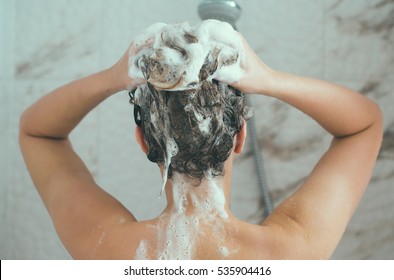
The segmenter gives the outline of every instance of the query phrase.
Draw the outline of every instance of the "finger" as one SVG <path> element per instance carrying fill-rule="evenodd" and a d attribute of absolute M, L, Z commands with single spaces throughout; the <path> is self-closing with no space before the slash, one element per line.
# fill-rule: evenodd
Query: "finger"
<path fill-rule="evenodd" d="M 154 37 L 151 37 L 147 38 L 142 41 L 133 41 L 130 46 L 129 50 L 129 55 L 136 55 L 141 51 L 146 48 L 152 47 L 155 41 L 155 39 Z"/>

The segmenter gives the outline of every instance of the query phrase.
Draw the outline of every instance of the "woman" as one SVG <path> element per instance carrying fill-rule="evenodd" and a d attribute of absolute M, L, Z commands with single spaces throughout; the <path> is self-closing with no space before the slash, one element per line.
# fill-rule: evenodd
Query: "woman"
<path fill-rule="evenodd" d="M 260 60 L 239 33 L 232 31 L 233 40 L 218 42 L 214 29 L 208 32 L 208 38 L 237 50 L 236 59 L 224 59 L 220 52 L 211 52 L 213 59 L 206 59 L 199 73 L 199 82 L 195 83 L 184 75 L 181 91 L 171 82 L 172 92 L 162 84 L 156 73 L 172 73 L 173 68 L 157 68 L 158 56 L 150 62 L 152 48 L 157 47 L 156 41 L 148 36 L 141 46 L 141 38 L 135 41 L 121 59 L 113 66 L 103 71 L 70 83 L 44 96 L 23 113 L 20 124 L 20 145 L 32 179 L 50 214 L 61 240 L 73 258 L 82 259 L 256 259 L 329 259 L 339 241 L 369 182 L 382 139 L 382 115 L 378 106 L 360 94 L 346 88 L 327 82 L 272 70 Z M 245 120 L 250 116 L 243 104 L 242 95 L 237 90 L 273 97 L 292 105 L 311 117 L 334 137 L 330 147 L 297 191 L 279 205 L 261 225 L 251 225 L 237 219 L 231 212 L 229 206 L 230 182 L 233 156 L 242 152 L 246 135 Z M 158 218 L 147 221 L 137 221 L 131 213 L 114 198 L 99 187 L 87 168 L 72 148 L 69 138 L 70 133 L 89 111 L 113 94 L 126 89 L 131 91 L 135 108 L 137 141 L 150 160 L 158 163 L 164 180 L 163 189 L 167 199 L 167 206 Z M 161 32 L 159 37 L 162 43 L 179 52 L 183 58 L 192 63 L 185 47 L 177 45 L 180 36 L 192 46 L 203 39 L 195 29 L 182 34 Z M 235 80 L 225 75 L 216 75 L 212 81 L 208 79 L 223 67 L 239 63 L 243 73 Z M 236 48 L 232 42 L 241 42 L 242 49 Z M 137 68 L 129 74 L 129 66 Z"/>

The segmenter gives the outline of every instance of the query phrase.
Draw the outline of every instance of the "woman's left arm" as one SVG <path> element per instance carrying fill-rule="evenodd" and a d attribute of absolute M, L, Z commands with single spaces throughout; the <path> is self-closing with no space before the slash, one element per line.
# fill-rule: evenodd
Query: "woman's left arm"
<path fill-rule="evenodd" d="M 55 90 L 40 99 L 23 113 L 20 121 L 19 142 L 28 169 L 36 187 L 50 214 L 60 238 L 73 257 L 78 258 L 96 258 L 98 240 L 103 237 L 103 232 L 107 232 L 115 226 L 125 221 L 135 221 L 133 215 L 119 202 L 99 187 L 83 162 L 73 149 L 68 135 L 84 117 L 89 112 L 108 97 L 131 86 L 133 82 L 127 75 L 129 51 L 124 56 L 112 67 L 87 77 L 74 81 Z"/>

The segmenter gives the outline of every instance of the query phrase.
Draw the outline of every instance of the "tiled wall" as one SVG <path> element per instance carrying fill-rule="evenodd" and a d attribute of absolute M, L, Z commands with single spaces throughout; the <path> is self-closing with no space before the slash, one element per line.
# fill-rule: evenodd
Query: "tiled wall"
<path fill-rule="evenodd" d="M 0 144 L 0 259 L 66 259 L 70 257 L 63 248 L 54 230 L 49 217 L 32 184 L 21 157 L 17 141 L 19 115 L 26 107 L 48 91 L 69 81 L 110 66 L 123 54 L 134 35 L 140 30 L 157 21 L 169 22 L 189 20 L 193 25 L 199 22 L 196 10 L 199 0 L 56 0 L 0 0 L 0 129 L 1 133 Z M 324 0 L 237 0 L 243 9 L 238 27 L 263 60 L 274 69 L 330 80 L 360 91 L 381 105 L 385 116 L 385 137 L 377 166 L 366 194 L 349 225 L 333 258 L 346 259 L 394 259 L 394 253 L 394 74 L 394 0 L 338 0 L 334 1 Z M 161 211 L 165 201 L 159 199 L 160 177 L 156 167 L 147 161 L 136 145 L 131 109 L 125 92 L 114 96 L 90 113 L 72 135 L 77 150 L 90 168 L 98 183 L 128 207 L 138 219 L 152 218 Z M 278 101 L 262 97 L 253 97 L 258 134 L 265 162 L 269 186 L 275 205 L 292 192 L 305 177 L 329 144 L 330 138 L 321 128 L 301 113 Z M 263 215 L 251 150 L 247 147 L 243 155 L 236 159 L 233 181 L 232 207 L 237 216 L 251 222 L 259 222 Z"/>

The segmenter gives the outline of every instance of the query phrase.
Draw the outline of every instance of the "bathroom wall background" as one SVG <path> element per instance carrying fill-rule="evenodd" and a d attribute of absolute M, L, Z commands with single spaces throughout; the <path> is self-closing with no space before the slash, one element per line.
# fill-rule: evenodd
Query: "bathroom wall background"
<path fill-rule="evenodd" d="M 199 22 L 196 9 L 201 0 L 110 0 L 0 0 L 0 129 L 1 133 L 0 182 L 0 259 L 70 259 L 56 234 L 49 217 L 30 179 L 19 150 L 17 138 L 19 116 L 25 108 L 47 92 L 65 83 L 110 66 L 122 55 L 138 31 L 157 21 L 170 22 L 189 20 L 193 25 Z M 333 259 L 394 259 L 394 93 L 394 0 L 361 0 L 311 1 L 237 0 L 243 10 L 238 26 L 251 45 L 269 66 L 276 69 L 329 80 L 362 92 L 382 106 L 385 117 L 385 135 L 378 163 L 368 190 L 347 229 Z M 165 201 L 158 199 L 161 182 L 156 166 L 149 163 L 136 145 L 132 112 L 126 93 L 119 93 L 90 113 L 72 135 L 76 149 L 84 159 L 100 185 L 123 203 L 140 219 L 152 218 L 161 211 Z M 330 138 L 319 126 L 291 107 L 278 101 L 262 97 L 253 97 L 256 111 L 255 115 L 270 188 L 275 205 L 292 192 L 305 177 L 329 144 Z M 232 205 L 235 213 L 241 218 L 254 223 L 260 222 L 263 211 L 258 198 L 259 194 L 251 151 L 248 147 L 242 156 L 237 158 L 233 178 Z"/>

